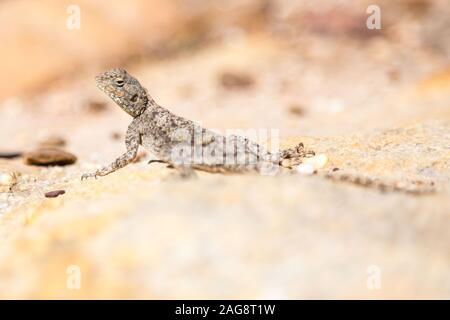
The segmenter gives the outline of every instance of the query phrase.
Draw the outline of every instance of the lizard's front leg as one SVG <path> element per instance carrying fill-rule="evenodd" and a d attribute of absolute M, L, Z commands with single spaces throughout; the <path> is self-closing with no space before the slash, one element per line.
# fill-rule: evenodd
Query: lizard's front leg
<path fill-rule="evenodd" d="M 109 165 L 102 168 L 92 173 L 83 174 L 80 180 L 83 180 L 92 177 L 97 178 L 97 176 L 104 176 L 109 174 L 119 169 L 124 167 L 133 161 L 137 154 L 138 148 L 141 141 L 140 134 L 138 130 L 132 122 L 128 128 L 126 134 L 125 141 L 127 152 L 122 155 Z"/>

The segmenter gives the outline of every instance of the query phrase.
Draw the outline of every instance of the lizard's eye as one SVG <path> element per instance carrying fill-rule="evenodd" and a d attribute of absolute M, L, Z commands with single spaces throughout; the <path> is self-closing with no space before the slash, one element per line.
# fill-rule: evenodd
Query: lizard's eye
<path fill-rule="evenodd" d="M 116 78 L 115 80 L 115 84 L 120 87 L 122 87 L 124 84 L 124 80 L 121 78 Z"/>

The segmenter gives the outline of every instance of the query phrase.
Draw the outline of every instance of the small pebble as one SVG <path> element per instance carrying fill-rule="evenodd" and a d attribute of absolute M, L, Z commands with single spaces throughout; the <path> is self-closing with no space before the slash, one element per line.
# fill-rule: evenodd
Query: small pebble
<path fill-rule="evenodd" d="M 288 107 L 289 112 L 294 115 L 300 117 L 304 116 L 305 113 L 304 108 L 297 104 L 293 104 Z"/>
<path fill-rule="evenodd" d="M 18 174 L 14 172 L 3 172 L 5 173 L 0 173 L 0 187 L 4 187 L 0 189 L 2 189 L 5 187 L 9 189 L 17 183 L 17 178 Z"/>
<path fill-rule="evenodd" d="M 87 108 L 88 112 L 95 113 L 100 113 L 105 111 L 109 108 L 107 108 L 107 103 L 106 103 L 102 101 L 93 101 L 95 100 L 88 102 Z"/>
<path fill-rule="evenodd" d="M 21 157 L 23 153 L 18 151 L 16 152 L 0 152 L 0 158 L 9 159 L 18 158 L 16 157 Z"/>
<path fill-rule="evenodd" d="M 58 165 L 62 166 L 72 164 L 76 162 L 77 158 L 76 156 L 70 153 L 60 149 L 54 148 L 41 148 L 33 151 L 29 152 L 24 155 L 24 160 L 26 164 L 31 165 L 47 166 L 54 165 Z"/>
<path fill-rule="evenodd" d="M 65 190 L 53 190 L 55 191 L 50 191 L 45 193 L 45 197 L 50 198 L 55 198 L 59 196 L 60 195 L 65 194 Z"/>
<path fill-rule="evenodd" d="M 328 157 L 324 154 L 318 154 L 318 155 L 308 158 L 304 159 L 303 162 L 304 164 L 308 164 L 312 165 L 315 170 L 320 169 L 324 167 L 328 161 Z"/>
<path fill-rule="evenodd" d="M 299 165 L 298 165 L 296 169 L 298 173 L 305 175 L 310 175 L 314 174 L 315 170 L 312 164 L 307 163 L 303 163 Z"/>
<path fill-rule="evenodd" d="M 221 86 L 227 89 L 239 89 L 251 87 L 254 83 L 254 80 L 252 76 L 246 73 L 240 72 L 224 72 L 219 75 L 219 82 Z"/>

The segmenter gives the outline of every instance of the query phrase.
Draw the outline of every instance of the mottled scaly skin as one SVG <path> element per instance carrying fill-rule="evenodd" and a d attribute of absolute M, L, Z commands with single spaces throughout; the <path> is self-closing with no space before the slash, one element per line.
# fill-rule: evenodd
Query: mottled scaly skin
<path fill-rule="evenodd" d="M 279 154 L 273 155 L 263 149 L 260 145 L 245 138 L 233 135 L 226 137 L 210 130 L 203 128 L 191 121 L 176 115 L 156 104 L 147 91 L 138 81 L 123 69 L 112 69 L 101 74 L 96 77 L 97 86 L 103 91 L 125 111 L 133 117 L 125 135 L 126 152 L 110 164 L 92 173 L 84 174 L 81 179 L 90 177 L 105 176 L 131 163 L 136 156 L 140 144 L 160 161 L 165 162 L 180 170 L 185 174 L 192 174 L 192 168 L 212 172 L 237 172 L 254 171 L 269 174 L 279 168 L 280 159 L 300 159 L 305 156 L 313 154 L 313 152 L 305 150 L 301 144 L 296 148 L 285 150 Z"/>
<path fill-rule="evenodd" d="M 276 154 L 269 153 L 261 146 L 243 137 L 234 135 L 224 136 L 200 126 L 191 121 L 176 115 L 155 103 L 146 90 L 137 80 L 122 69 L 112 69 L 96 77 L 97 86 L 103 91 L 125 111 L 133 117 L 132 121 L 127 130 L 125 140 L 126 152 L 110 164 L 92 173 L 84 174 L 81 179 L 92 177 L 104 176 L 117 170 L 132 162 L 136 156 L 140 145 L 149 150 L 158 161 L 167 163 L 181 171 L 183 175 L 188 176 L 192 174 L 192 169 L 225 173 L 255 171 L 265 174 L 274 174 L 280 166 L 291 168 L 302 162 L 303 157 L 314 155 L 314 151 L 307 151 L 301 143 L 296 147 L 284 150 Z M 386 191 L 406 192 L 412 194 L 427 194 L 436 190 L 433 183 L 429 184 L 421 181 L 414 181 L 410 183 L 385 181 L 352 173 L 340 173 L 333 170 L 323 177 L 333 180 L 345 182 Z"/>

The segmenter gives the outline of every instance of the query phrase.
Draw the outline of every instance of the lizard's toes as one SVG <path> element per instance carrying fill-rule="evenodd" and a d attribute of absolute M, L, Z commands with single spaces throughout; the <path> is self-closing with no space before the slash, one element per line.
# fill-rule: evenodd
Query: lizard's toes
<path fill-rule="evenodd" d="M 93 177 L 97 178 L 97 175 L 99 174 L 95 173 L 86 173 L 88 174 L 83 174 L 81 177 L 81 181 L 87 180 L 89 178 Z"/>

